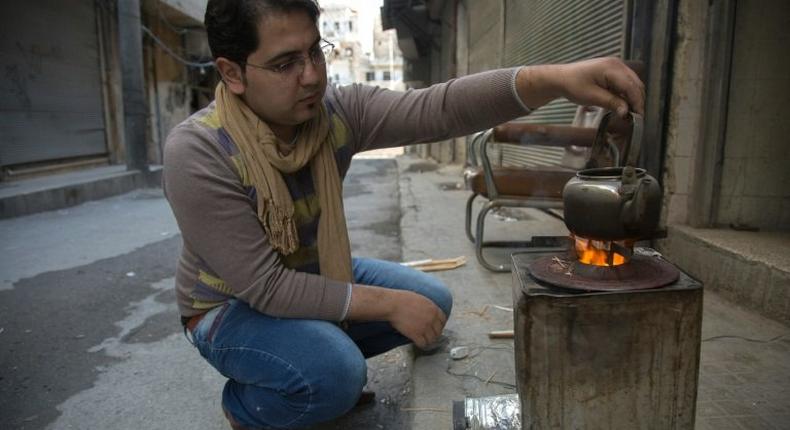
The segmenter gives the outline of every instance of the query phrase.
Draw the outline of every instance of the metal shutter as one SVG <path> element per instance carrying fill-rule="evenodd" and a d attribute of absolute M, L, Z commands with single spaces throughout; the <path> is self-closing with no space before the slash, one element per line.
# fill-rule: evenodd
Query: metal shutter
<path fill-rule="evenodd" d="M 504 66 L 531 65 L 553 63 L 566 63 L 584 59 L 606 56 L 624 57 L 626 28 L 625 0 L 506 0 Z M 562 157 L 562 148 L 526 148 L 503 144 L 502 161 L 504 165 L 545 165 L 558 164 Z M 566 100 L 562 99 L 553 101 L 524 118 L 525 123 L 571 124 L 577 107 Z"/>
<path fill-rule="evenodd" d="M 96 20 L 93 0 L 63 2 L 55 0 L 35 0 L 22 2 L 6 1 L 0 3 L 0 69 L 4 74 L 4 79 L 0 80 L 0 165 L 4 166 L 82 156 L 103 154 L 107 152 L 105 138 Z"/>

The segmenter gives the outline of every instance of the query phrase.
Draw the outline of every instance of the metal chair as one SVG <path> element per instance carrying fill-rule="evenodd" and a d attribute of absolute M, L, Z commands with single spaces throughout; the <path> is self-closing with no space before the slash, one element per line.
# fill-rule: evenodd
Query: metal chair
<path fill-rule="evenodd" d="M 573 177 L 578 169 L 590 162 L 589 149 L 595 139 L 597 126 L 604 114 L 597 108 L 579 107 L 573 125 L 568 126 L 508 123 L 473 135 L 467 148 L 467 169 L 464 176 L 472 194 L 466 202 L 465 231 L 467 236 L 475 245 L 477 259 L 485 269 L 497 272 L 510 271 L 509 265 L 488 263 L 483 254 L 484 248 L 496 247 L 513 248 L 560 248 L 567 244 L 554 236 L 534 236 L 528 241 L 484 241 L 485 218 L 493 209 L 507 207 L 536 208 L 555 218 L 563 217 L 553 211 L 563 209 L 562 193 L 565 183 Z M 504 143 L 561 147 L 566 148 L 562 165 L 546 167 L 510 167 L 492 166 L 488 149 L 491 143 Z M 594 154 L 607 159 L 597 163 L 615 165 L 620 161 L 616 134 L 608 139 L 609 154 Z M 472 233 L 472 204 L 479 195 L 488 200 L 477 215 L 475 233 Z"/>

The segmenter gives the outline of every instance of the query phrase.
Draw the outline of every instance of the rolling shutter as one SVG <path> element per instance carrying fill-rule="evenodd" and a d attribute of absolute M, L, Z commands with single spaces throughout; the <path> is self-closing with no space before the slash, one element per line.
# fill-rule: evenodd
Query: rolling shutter
<path fill-rule="evenodd" d="M 623 58 L 626 46 L 627 21 L 625 0 L 506 0 L 504 66 L 567 63 L 579 60 L 607 56 L 615 56 Z M 502 164 L 507 165 L 545 165 L 558 164 L 562 157 L 562 148 L 526 148 L 503 144 Z M 529 123 L 571 124 L 577 107 L 566 100 L 562 99 L 551 102 L 523 119 Z"/>
<path fill-rule="evenodd" d="M 53 0 L 33 0 L 23 2 L 5 1 L 0 4 L 0 15 L 3 21 L 0 27 L 0 68 L 5 74 L 0 86 L 0 165 L 4 166 L 107 153 L 105 138 L 96 19 L 93 0 L 72 1 L 65 3 Z"/>

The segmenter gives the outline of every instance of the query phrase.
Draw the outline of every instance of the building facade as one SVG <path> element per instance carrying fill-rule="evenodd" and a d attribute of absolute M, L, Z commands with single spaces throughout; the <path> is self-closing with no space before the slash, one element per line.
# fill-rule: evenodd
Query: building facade
<path fill-rule="evenodd" d="M 363 26 L 361 13 L 357 9 L 358 3 L 337 0 L 320 2 L 322 10 L 319 26 L 323 37 L 335 45 L 335 51 L 328 60 L 327 74 L 331 85 L 349 85 L 355 83 L 363 83 L 393 90 L 404 89 L 403 76 L 403 61 L 394 31 L 384 31 L 381 27 L 381 14 L 374 14 L 372 26 Z"/>
<path fill-rule="evenodd" d="M 6 182 L 43 174 L 99 166 L 129 164 L 133 170 L 161 163 L 161 147 L 169 129 L 209 100 L 216 77 L 212 68 L 202 25 L 206 0 L 149 0 L 135 1 L 99 0 L 75 0 L 66 7 L 62 2 L 51 0 L 35 0 L 28 2 L 4 2 L 0 5 L 2 68 L 6 74 L 0 117 L 0 181 Z"/>
<path fill-rule="evenodd" d="M 360 42 L 359 19 L 357 11 L 341 2 L 326 2 L 322 7 L 319 25 L 322 36 L 335 45 L 335 52 L 328 58 L 327 71 L 329 83 L 335 85 L 348 85 L 363 80 L 365 71 L 363 67 L 366 57 L 362 51 Z"/>
<path fill-rule="evenodd" d="M 381 15 L 375 17 L 373 36 L 373 46 L 372 53 L 368 56 L 367 69 L 365 76 L 365 83 L 369 85 L 374 85 L 393 90 L 403 90 L 407 87 L 403 80 L 403 59 L 402 54 L 398 46 L 397 33 L 392 30 L 383 30 L 381 23 Z"/>
<path fill-rule="evenodd" d="M 534 0 L 435 0 L 417 1 L 385 0 L 382 12 L 384 27 L 396 29 L 404 57 L 404 81 L 423 86 L 491 68 L 547 63 L 564 63 L 604 55 L 640 62 L 647 91 L 645 129 L 640 164 L 662 181 L 664 196 L 662 219 L 670 237 L 655 244 L 691 273 L 732 298 L 782 320 L 790 319 L 790 265 L 777 255 L 790 255 L 790 153 L 786 149 L 790 136 L 783 109 L 790 101 L 790 58 L 785 51 L 789 41 L 790 3 L 780 0 L 718 0 L 707 2 L 692 0 L 610 0 L 595 2 L 572 0 L 545 2 Z M 442 162 L 464 163 L 466 139 L 422 145 L 416 153 Z M 575 107 L 560 99 L 522 119 L 533 123 L 570 124 Z M 502 164 L 525 165 L 532 149 L 504 146 L 494 158 Z"/>

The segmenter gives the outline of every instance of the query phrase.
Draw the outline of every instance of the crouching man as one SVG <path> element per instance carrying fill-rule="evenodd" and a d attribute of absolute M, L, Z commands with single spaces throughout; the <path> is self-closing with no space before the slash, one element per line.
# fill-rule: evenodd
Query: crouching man
<path fill-rule="evenodd" d="M 643 86 L 636 75 L 617 59 L 599 59 L 571 64 L 511 68 L 471 75 L 424 89 L 398 92 L 360 85 L 338 88 L 327 88 L 326 58 L 333 45 L 322 38 L 316 24 L 320 11 L 313 0 L 209 0 L 205 20 L 209 44 L 222 80 L 211 105 L 191 116 L 170 133 L 165 147 L 164 188 L 184 239 L 176 277 L 178 301 L 184 327 L 198 352 L 228 380 L 222 394 L 223 410 L 234 428 L 301 428 L 342 416 L 359 401 L 366 382 L 366 359 L 410 342 L 419 348 L 429 348 L 440 336 L 453 306 L 450 290 L 438 279 L 398 264 L 366 258 L 352 258 L 343 210 L 342 182 L 355 152 L 433 141 L 465 135 L 514 119 L 556 98 L 565 97 L 579 104 L 604 106 L 624 116 L 628 110 L 643 111 Z"/>

